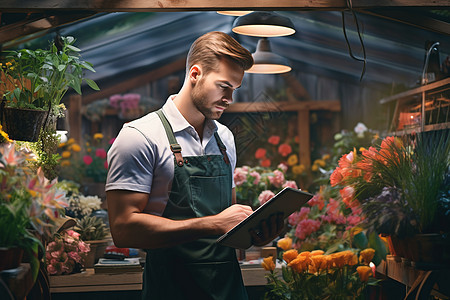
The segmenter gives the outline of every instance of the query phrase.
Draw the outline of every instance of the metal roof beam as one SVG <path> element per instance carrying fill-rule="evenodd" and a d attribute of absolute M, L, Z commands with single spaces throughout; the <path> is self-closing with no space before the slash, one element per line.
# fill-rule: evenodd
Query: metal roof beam
<path fill-rule="evenodd" d="M 38 1 L 34 0 L 2 0 L 0 4 L 0 11 L 5 12 L 31 12 L 77 10 L 84 10 L 109 12 L 128 11 L 177 11 L 200 10 L 307 10 L 343 10 L 348 8 L 345 0 L 318 0 L 314 1 L 308 0 L 249 0 L 245 1 L 239 0 L 231 0 L 227 1 L 217 0 L 185 0 L 181 1 L 169 0 L 111 0 L 107 1 L 101 0 L 42 0 Z M 354 9 L 367 9 L 375 7 L 450 7 L 450 0 L 354 0 L 352 4 Z"/>

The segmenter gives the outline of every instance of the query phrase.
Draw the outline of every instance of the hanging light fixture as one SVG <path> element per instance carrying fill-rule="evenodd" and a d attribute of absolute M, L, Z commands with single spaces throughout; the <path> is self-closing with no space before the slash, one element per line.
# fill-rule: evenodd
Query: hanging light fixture
<path fill-rule="evenodd" d="M 241 16 L 254 12 L 252 11 L 217 11 L 218 14 L 226 15 L 231 16 Z"/>
<path fill-rule="evenodd" d="M 286 36 L 295 33 L 295 29 L 292 21 L 288 18 L 272 12 L 253 12 L 239 17 L 234 21 L 232 31 L 236 33 L 245 35 L 263 37 L 267 37 Z"/>
<path fill-rule="evenodd" d="M 292 69 L 291 68 L 287 59 L 283 57 L 272 52 L 269 41 L 266 37 L 262 37 L 258 42 L 256 50 L 252 55 L 254 60 L 254 65 L 250 69 L 246 71 L 247 73 L 270 74 L 278 74 L 288 72 Z"/>

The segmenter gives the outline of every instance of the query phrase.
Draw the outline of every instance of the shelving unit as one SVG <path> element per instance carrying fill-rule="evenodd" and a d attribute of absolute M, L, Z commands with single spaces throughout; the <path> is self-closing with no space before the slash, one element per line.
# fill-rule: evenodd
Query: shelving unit
<path fill-rule="evenodd" d="M 450 128 L 450 77 L 442 80 L 438 81 L 422 86 L 391 96 L 381 99 L 379 104 L 390 104 L 395 101 L 395 106 L 392 115 L 387 117 L 391 120 L 387 130 L 394 135 L 401 135 L 406 133 L 427 131 L 445 129 Z"/>

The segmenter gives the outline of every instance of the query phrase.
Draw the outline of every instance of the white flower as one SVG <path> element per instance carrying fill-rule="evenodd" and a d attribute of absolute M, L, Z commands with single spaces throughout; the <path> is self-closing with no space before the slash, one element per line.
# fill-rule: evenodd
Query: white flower
<path fill-rule="evenodd" d="M 365 133 L 368 129 L 363 123 L 359 122 L 358 123 L 355 127 L 354 130 L 358 137 L 359 138 L 363 138 L 364 136 L 364 131 Z"/>

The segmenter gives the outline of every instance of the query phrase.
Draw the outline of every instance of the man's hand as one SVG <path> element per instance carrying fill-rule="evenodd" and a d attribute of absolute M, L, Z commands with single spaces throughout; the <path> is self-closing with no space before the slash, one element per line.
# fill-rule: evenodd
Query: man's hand
<path fill-rule="evenodd" d="M 253 211 L 250 206 L 238 204 L 234 204 L 221 212 L 218 215 L 214 216 L 222 234 L 226 233 L 236 225 L 253 213 Z"/>
<path fill-rule="evenodd" d="M 260 221 L 260 228 L 253 228 L 249 230 L 252 237 L 252 244 L 256 246 L 262 246 L 267 244 L 277 237 L 284 229 L 284 215 L 285 214 L 281 213 L 271 215 L 268 219 Z"/>

